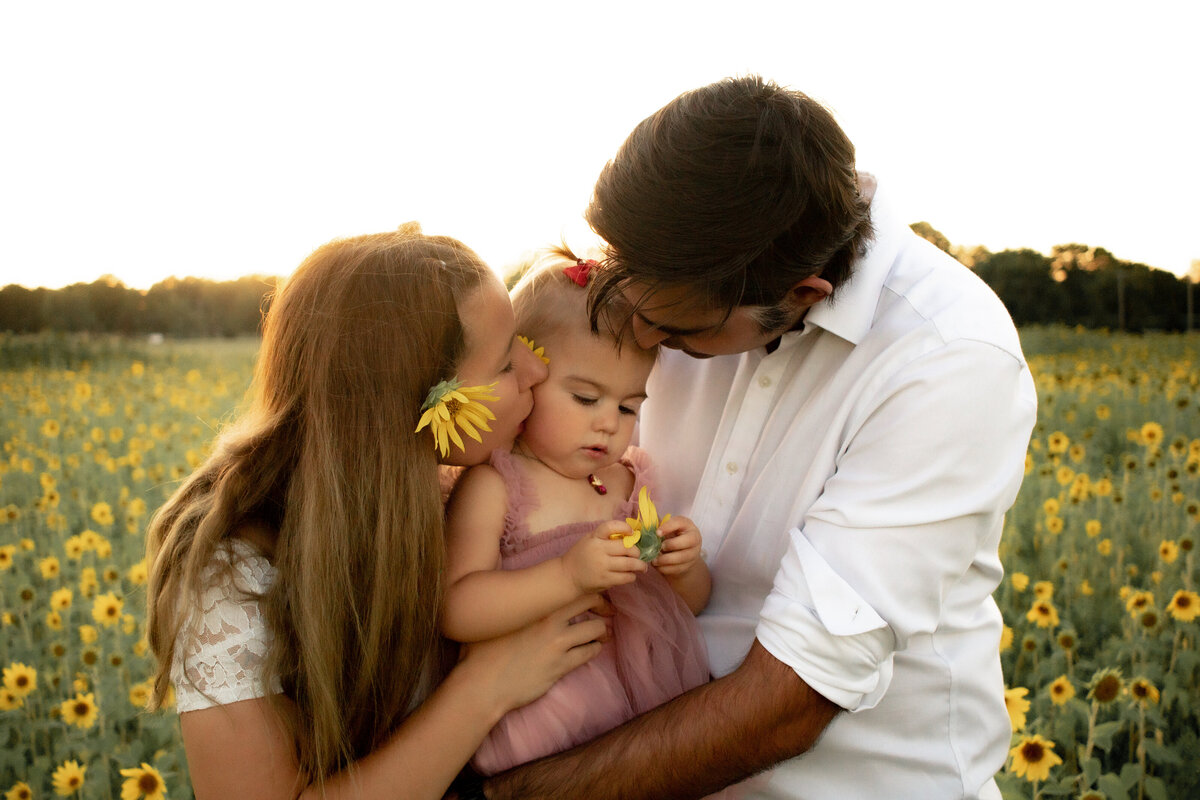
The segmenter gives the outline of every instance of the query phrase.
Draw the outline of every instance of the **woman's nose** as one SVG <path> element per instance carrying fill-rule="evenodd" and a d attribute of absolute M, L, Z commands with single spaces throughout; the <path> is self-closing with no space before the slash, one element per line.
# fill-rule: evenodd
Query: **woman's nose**
<path fill-rule="evenodd" d="M 518 375 L 518 385 L 521 392 L 527 391 L 530 387 L 544 381 L 548 374 L 548 369 L 546 364 L 527 347 L 522 344 L 517 345 L 516 367 Z"/>

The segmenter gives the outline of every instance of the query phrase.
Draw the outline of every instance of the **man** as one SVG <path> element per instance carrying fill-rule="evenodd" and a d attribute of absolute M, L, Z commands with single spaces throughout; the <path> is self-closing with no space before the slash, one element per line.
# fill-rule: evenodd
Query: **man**
<path fill-rule="evenodd" d="M 702 621 L 715 680 L 583 747 L 488 780 L 487 798 L 694 798 L 760 772 L 744 789 L 749 796 L 767 798 L 999 798 L 993 775 L 1003 765 L 1010 736 L 998 652 L 1002 618 L 990 595 L 1003 575 L 997 552 L 1005 512 L 1015 500 L 1036 408 L 1034 388 L 1012 321 L 993 293 L 967 269 L 914 234 L 887 208 L 886 189 L 855 169 L 853 147 L 827 111 L 809 98 L 755 77 L 728 80 L 682 95 L 638 126 L 600 176 L 587 219 L 608 245 L 609 262 L 592 287 L 593 322 L 622 307 L 639 346 L 664 345 L 642 410 L 641 439 L 659 466 L 659 508 L 692 517 L 702 532 L 715 589 Z"/>

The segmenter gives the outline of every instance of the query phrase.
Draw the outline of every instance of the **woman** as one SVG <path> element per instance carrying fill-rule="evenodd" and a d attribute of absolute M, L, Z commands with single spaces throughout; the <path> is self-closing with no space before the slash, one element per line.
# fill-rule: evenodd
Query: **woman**
<path fill-rule="evenodd" d="M 422 236 L 417 225 L 392 232 L 333 242 L 315 251 L 280 289 L 267 315 L 249 408 L 216 442 L 212 454 L 156 515 L 148 534 L 150 642 L 159 660 L 155 698 L 160 704 L 175 683 L 189 768 L 197 797 L 392 796 L 439 798 L 498 718 L 542 694 L 554 681 L 598 652 L 603 622 L 570 623 L 593 599 L 577 602 L 524 631 L 474 647 L 445 675 L 435 620 L 442 594 L 444 551 L 439 465 L 480 464 L 494 448 L 509 448 L 532 406 L 530 386 L 545 378 L 545 366 L 516 338 L 512 308 L 502 285 L 472 251 L 451 238 Z M 428 406 L 453 378 L 463 387 L 485 387 L 486 410 L 448 437 L 444 425 L 413 430 Z"/>

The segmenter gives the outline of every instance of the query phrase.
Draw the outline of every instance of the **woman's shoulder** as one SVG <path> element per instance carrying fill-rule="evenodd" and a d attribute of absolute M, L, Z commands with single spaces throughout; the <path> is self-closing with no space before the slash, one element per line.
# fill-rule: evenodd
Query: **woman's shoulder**
<path fill-rule="evenodd" d="M 229 537 L 219 544 L 202 574 L 198 606 L 194 606 L 186 616 L 177 638 L 172 665 L 172 680 L 176 688 L 178 710 L 182 712 L 265 696 L 268 692 L 262 682 L 262 673 L 272 637 L 261 607 L 262 598 L 275 580 L 275 568 L 260 548 L 245 537 Z"/>
<path fill-rule="evenodd" d="M 201 577 L 202 593 L 233 597 L 239 595 L 256 596 L 266 592 L 275 579 L 276 571 L 267 553 L 257 540 L 239 535 L 222 540 L 215 550 Z"/>

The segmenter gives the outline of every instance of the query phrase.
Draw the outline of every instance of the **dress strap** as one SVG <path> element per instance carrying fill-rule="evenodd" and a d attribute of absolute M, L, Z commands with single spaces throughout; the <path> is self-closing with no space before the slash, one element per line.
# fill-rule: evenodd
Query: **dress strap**
<path fill-rule="evenodd" d="M 529 512 L 539 507 L 539 502 L 536 491 L 520 466 L 510 452 L 498 449 L 491 453 L 490 464 L 500 475 L 506 488 L 506 508 L 503 533 L 500 542 L 501 549 L 510 548 L 518 541 L 528 537 L 530 533 L 527 521 Z"/>

